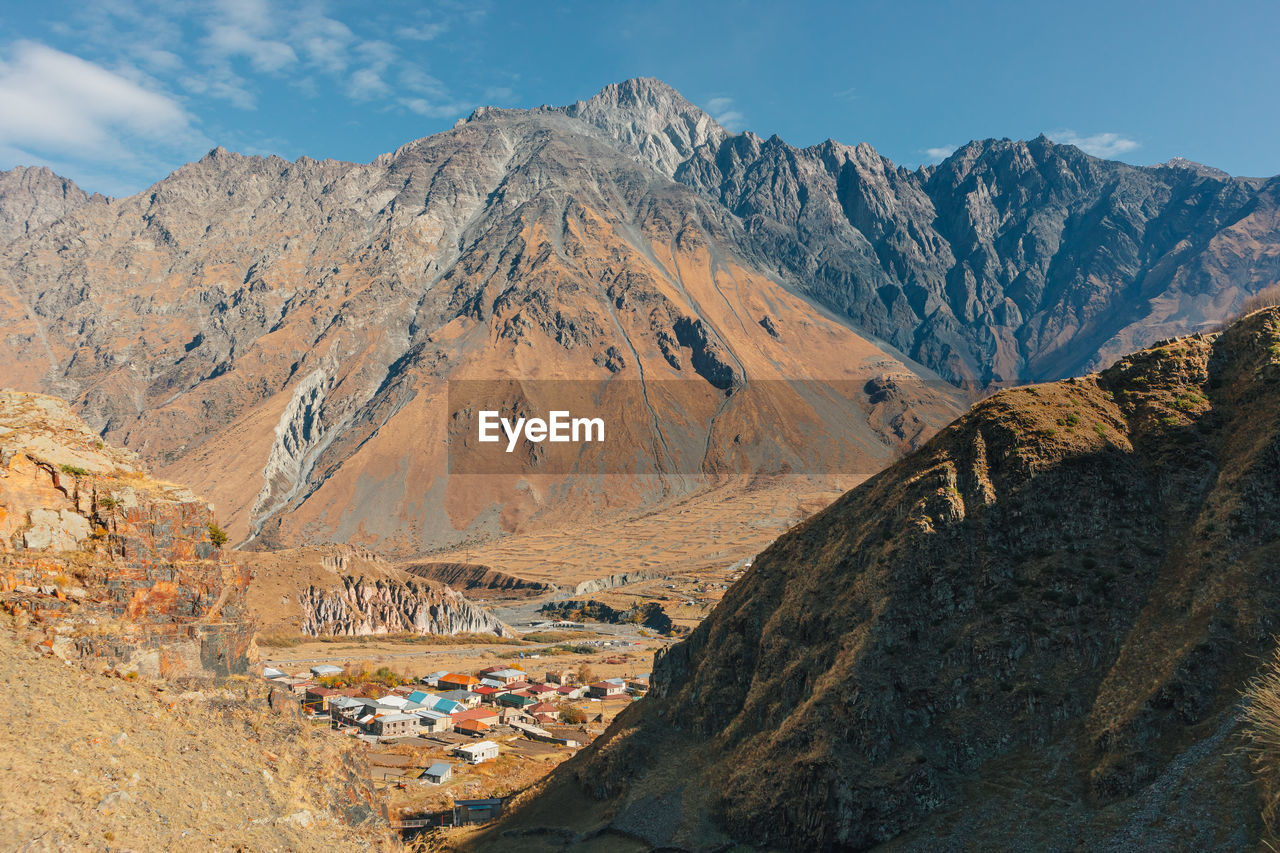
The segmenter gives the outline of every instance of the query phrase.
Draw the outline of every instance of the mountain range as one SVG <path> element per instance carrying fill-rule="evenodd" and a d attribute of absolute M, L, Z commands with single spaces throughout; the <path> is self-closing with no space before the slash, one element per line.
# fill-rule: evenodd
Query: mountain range
<path fill-rule="evenodd" d="M 235 541 L 251 548 L 345 541 L 398 556 L 592 513 L 631 512 L 731 477 L 834 472 L 861 480 L 919 444 L 980 396 L 1001 386 L 1077 375 L 1156 338 L 1215 327 L 1248 295 L 1280 279 L 1278 180 L 1237 178 L 1182 160 L 1151 168 L 1104 161 L 1046 139 L 971 141 L 937 166 L 897 167 L 868 146 L 827 142 L 807 148 L 726 130 L 664 83 L 642 78 L 612 85 L 584 102 L 530 110 L 481 109 L 449 131 L 415 141 L 368 164 L 240 156 L 220 148 L 124 200 L 90 195 L 44 169 L 0 174 L 0 352 L 7 386 L 62 395 L 95 430 L 215 501 Z M 534 400 L 544 379 L 595 382 L 603 412 L 626 427 L 620 440 L 635 477 L 596 478 L 601 458 L 586 451 L 571 469 L 539 472 L 537 451 L 525 448 L 522 470 L 480 478 L 451 475 L 447 389 L 461 379 L 515 379 Z"/>

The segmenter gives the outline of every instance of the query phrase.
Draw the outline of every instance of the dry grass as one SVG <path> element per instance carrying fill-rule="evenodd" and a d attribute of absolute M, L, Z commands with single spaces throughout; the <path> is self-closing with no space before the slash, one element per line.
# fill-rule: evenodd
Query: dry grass
<path fill-rule="evenodd" d="M 1269 307 L 1280 306 L 1280 282 L 1267 287 L 1248 297 L 1242 302 L 1241 316 Z"/>
<path fill-rule="evenodd" d="M 1264 673 L 1253 680 L 1245 693 L 1245 715 L 1244 735 L 1247 741 L 1246 749 L 1259 784 L 1263 803 L 1263 820 L 1272 836 L 1280 835 L 1280 766 L 1280 649 Z"/>

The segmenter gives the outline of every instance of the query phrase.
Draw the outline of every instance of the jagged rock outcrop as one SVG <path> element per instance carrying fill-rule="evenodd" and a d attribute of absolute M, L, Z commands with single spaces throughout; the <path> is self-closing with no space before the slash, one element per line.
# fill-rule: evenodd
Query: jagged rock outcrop
<path fill-rule="evenodd" d="M 553 585 L 518 577 L 483 565 L 460 563 L 422 562 L 411 562 L 399 565 L 409 574 L 441 583 L 458 590 L 483 592 L 487 595 L 535 595 L 555 591 Z"/>
<path fill-rule="evenodd" d="M 345 545 L 324 545 L 270 552 L 239 552 L 233 557 L 252 578 L 248 597 L 249 605 L 264 635 L 328 635 L 355 636 L 403 633 L 430 634 L 487 633 L 510 637 L 512 630 L 485 609 L 443 583 L 391 563 L 369 549 Z"/>
<path fill-rule="evenodd" d="M 633 623 L 664 633 L 670 633 L 675 626 L 659 602 L 638 602 L 628 608 L 620 610 L 593 599 L 583 600 L 558 600 L 546 603 L 537 611 L 548 619 L 570 621 L 590 621 L 614 624 Z"/>
<path fill-rule="evenodd" d="M 150 479 L 133 453 L 106 445 L 60 399 L 0 390 L 0 601 L 32 640 L 66 659 L 158 676 L 221 675 L 244 672 L 251 661 L 253 628 L 244 607 L 248 578 L 224 559 L 214 538 L 217 531 L 211 507 L 184 488 Z"/>
<path fill-rule="evenodd" d="M 447 587 L 422 581 L 402 581 L 343 576 L 341 587 L 308 587 L 300 593 L 300 605 L 303 611 L 302 632 L 313 635 L 358 636 L 389 633 L 445 634 L 472 633 L 490 633 L 500 636 L 510 636 L 512 632 L 488 611 L 474 604 Z"/>
<path fill-rule="evenodd" d="M 1252 314 L 1221 333 L 1162 342 L 1095 375 L 999 393 L 915 451 L 784 536 L 761 555 L 690 638 L 658 656 L 649 698 L 622 713 L 604 737 L 553 776 L 551 799 L 563 815 L 570 793 L 610 800 L 608 825 L 657 845 L 709 850 L 733 841 L 769 849 L 1053 849 L 1064 841 L 1084 849 L 1258 849 L 1262 804 L 1238 739 L 1240 691 L 1273 654 L 1280 609 L 1280 308 Z M 677 759 L 688 773 L 669 773 Z"/>
<path fill-rule="evenodd" d="M 592 594 L 606 590 L 660 577 L 660 573 L 648 572 L 626 572 L 593 579 L 579 583 L 574 590 L 574 594 L 579 596 Z"/>

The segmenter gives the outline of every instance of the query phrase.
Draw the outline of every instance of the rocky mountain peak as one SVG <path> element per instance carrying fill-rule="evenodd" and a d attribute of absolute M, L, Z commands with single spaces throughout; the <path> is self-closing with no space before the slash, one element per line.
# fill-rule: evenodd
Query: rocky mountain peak
<path fill-rule="evenodd" d="M 565 114 L 581 119 L 597 127 L 667 175 L 673 175 L 678 167 L 700 146 L 709 142 L 716 146 L 731 135 L 709 115 L 691 103 L 671 86 L 653 78 L 636 78 L 607 86 L 591 98 L 564 108 Z"/>
<path fill-rule="evenodd" d="M 0 245 L 6 244 L 57 219 L 94 199 L 104 200 L 102 196 L 89 194 L 69 179 L 59 176 L 45 166 L 20 166 L 0 173 Z"/>
<path fill-rule="evenodd" d="M 1175 157 L 1157 165 L 1157 167 L 1190 171 L 1194 172 L 1202 176 L 1223 179 L 1230 179 L 1230 174 L 1224 170 L 1206 165 L 1183 157 Z"/>

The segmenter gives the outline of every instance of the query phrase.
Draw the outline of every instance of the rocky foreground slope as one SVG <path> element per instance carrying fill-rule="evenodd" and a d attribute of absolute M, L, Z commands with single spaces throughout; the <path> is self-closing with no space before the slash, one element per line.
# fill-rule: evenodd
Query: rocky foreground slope
<path fill-rule="evenodd" d="M 851 849 L 1255 849 L 1264 833 L 1261 797 L 1240 747 L 1240 693 L 1274 650 L 1280 622 L 1280 308 L 1253 313 L 1219 335 L 1194 335 L 1130 355 L 1096 375 L 1002 392 L 769 547 L 690 638 L 658 658 L 650 697 L 624 712 L 601 740 L 560 770 L 514 821 L 488 838 L 499 847 L 524 829 L 572 824 L 565 814 L 592 815 L 556 838 L 572 840 L 603 831 L 686 849 L 712 849 L 734 840 L 753 847 L 794 850 Z"/>
<path fill-rule="evenodd" d="M 184 488 L 151 478 L 133 453 L 104 444 L 60 399 L 0 390 L 0 684 L 0 749 L 6 781 L 0 792 L 5 848 L 35 851 L 100 850 L 309 849 L 329 842 L 357 851 L 396 848 L 360 757 L 301 719 L 292 696 L 268 698 L 270 686 L 242 675 L 255 654 L 247 591 L 250 575 L 225 557 L 211 507 Z"/>
<path fill-rule="evenodd" d="M 215 524 L 212 507 L 187 489 L 149 477 L 134 453 L 104 444 L 60 399 L 0 390 L 0 606 L 14 615 L 30 639 L 63 658 L 152 676 L 221 675 L 244 672 L 253 656 L 252 627 L 244 605 L 248 576 L 223 556 L 221 531 Z"/>
<path fill-rule="evenodd" d="M 37 653 L 19 643 L 7 625 L 0 625 L 0 681 L 8 688 L 0 694 L 0 748 L 6 780 L 0 792 L 5 849 L 30 851 L 209 850 L 306 850 L 335 844 L 352 851 L 390 851 L 402 849 L 383 817 L 378 796 L 368 784 L 363 755 L 300 718 L 292 698 L 266 702 L 264 684 L 245 681 L 176 683 L 102 677 Z"/>

